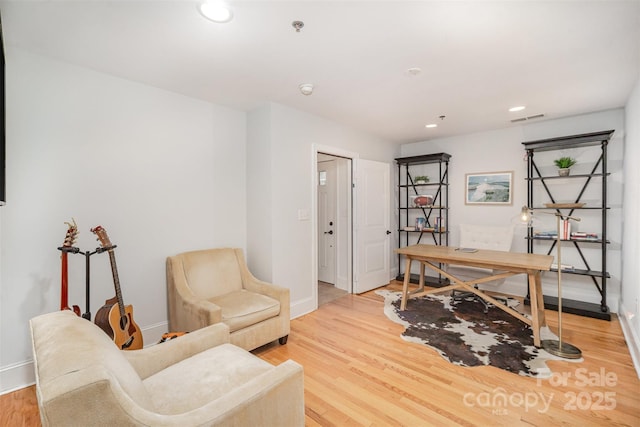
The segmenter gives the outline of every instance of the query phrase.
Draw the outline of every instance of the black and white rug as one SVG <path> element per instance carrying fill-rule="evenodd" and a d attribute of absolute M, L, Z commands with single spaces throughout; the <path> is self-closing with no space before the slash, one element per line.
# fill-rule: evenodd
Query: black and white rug
<path fill-rule="evenodd" d="M 375 292 L 385 298 L 384 313 L 393 321 L 407 327 L 401 336 L 404 340 L 422 344 L 433 348 L 444 358 L 453 364 L 470 367 L 475 366 L 489 365 L 524 376 L 547 378 L 553 374 L 546 363 L 549 360 L 569 360 L 581 363 L 582 359 L 571 360 L 557 357 L 533 346 L 533 334 L 530 326 L 500 309 L 492 306 L 485 314 L 483 305 L 471 297 L 452 304 L 450 293 L 430 295 L 410 300 L 405 311 L 400 311 L 401 292 L 381 290 Z M 546 326 L 541 329 L 541 339 L 558 339 Z M 510 299 L 509 304 L 513 307 L 518 305 L 518 301 Z"/>

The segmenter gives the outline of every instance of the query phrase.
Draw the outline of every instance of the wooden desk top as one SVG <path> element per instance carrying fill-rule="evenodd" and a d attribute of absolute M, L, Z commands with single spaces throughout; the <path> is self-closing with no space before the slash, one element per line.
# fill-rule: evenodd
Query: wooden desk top
<path fill-rule="evenodd" d="M 402 255 L 408 256 L 413 259 L 422 259 L 447 264 L 454 264 L 477 267 L 511 271 L 527 272 L 535 270 L 540 271 L 549 271 L 554 258 L 548 255 L 510 252 L 480 249 L 475 252 L 464 252 L 460 251 L 455 247 L 423 244 L 419 244 L 397 249 L 396 248 L 395 252 Z"/>

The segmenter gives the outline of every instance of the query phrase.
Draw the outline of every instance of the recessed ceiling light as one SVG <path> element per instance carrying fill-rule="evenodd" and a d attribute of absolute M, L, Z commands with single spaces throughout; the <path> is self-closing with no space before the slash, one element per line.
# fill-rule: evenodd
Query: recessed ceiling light
<path fill-rule="evenodd" d="M 415 76 L 421 73 L 422 70 L 420 68 L 416 67 L 412 67 L 412 68 L 407 69 L 407 73 L 412 76 Z"/>
<path fill-rule="evenodd" d="M 424 127 L 429 128 L 435 128 L 439 125 L 435 124 L 428 124 Z"/>
<path fill-rule="evenodd" d="M 227 4 L 222 1 L 216 0 L 206 0 L 201 3 L 198 8 L 201 14 L 206 18 L 214 22 L 219 23 L 227 23 L 233 19 L 233 13 L 231 9 Z"/>
<path fill-rule="evenodd" d="M 303 95 L 304 95 L 308 96 L 312 94 L 314 89 L 314 85 L 309 83 L 305 83 L 307 84 L 301 84 L 299 85 L 299 89 Z"/>
<path fill-rule="evenodd" d="M 527 107 L 523 106 L 517 106 L 509 108 L 509 112 L 516 112 L 524 110 Z"/>

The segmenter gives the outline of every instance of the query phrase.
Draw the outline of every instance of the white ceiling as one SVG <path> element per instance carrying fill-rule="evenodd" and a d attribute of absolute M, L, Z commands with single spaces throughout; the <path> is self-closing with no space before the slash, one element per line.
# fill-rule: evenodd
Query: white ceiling
<path fill-rule="evenodd" d="M 544 120 L 623 106 L 640 74 L 640 1 L 390 1 L 231 1 L 236 19 L 224 25 L 205 20 L 197 11 L 195 1 L 111 0 L 62 1 L 0 0 L 6 51 L 16 47 L 128 79 L 245 111 L 273 101 L 360 129 L 398 144 L 511 126 L 512 119 L 545 113 Z M 315 83 L 315 90 L 312 96 L 303 96 L 297 88 L 300 83 Z M 299 19 L 306 25 L 298 34 L 290 23 Z M 509 106 L 526 105 L 524 112 L 508 113 Z M 406 71 L 413 66 L 423 69 L 416 77 Z M 439 123 L 436 129 L 425 129 L 425 123 Z"/>

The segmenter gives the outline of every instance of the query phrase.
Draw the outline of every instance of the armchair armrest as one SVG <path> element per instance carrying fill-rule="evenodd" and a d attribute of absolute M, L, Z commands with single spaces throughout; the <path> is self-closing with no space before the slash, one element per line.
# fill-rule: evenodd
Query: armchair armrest
<path fill-rule="evenodd" d="M 287 426 L 304 426 L 305 422 L 304 407 L 304 399 L 303 370 L 302 366 L 292 360 L 287 360 L 277 366 L 210 403 L 188 414 L 192 419 L 183 419 L 184 424 L 194 425 L 193 419 L 197 416 L 202 416 L 201 420 L 209 419 L 216 425 L 263 425 L 268 418 L 270 425 Z"/>
<path fill-rule="evenodd" d="M 243 284 L 243 287 L 248 290 L 257 293 L 269 296 L 282 302 L 286 299 L 288 303 L 289 295 L 289 289 L 287 288 L 262 281 L 249 274 L 249 277 L 247 277 Z"/>
<path fill-rule="evenodd" d="M 234 249 L 236 254 L 240 268 L 243 286 L 243 288 L 253 292 L 265 295 L 278 300 L 284 305 L 289 306 L 290 292 L 288 288 L 283 287 L 257 279 L 250 271 L 247 266 L 242 250 L 238 249 Z"/>
<path fill-rule="evenodd" d="M 180 315 L 176 317 L 181 319 L 180 325 L 173 326 L 171 329 L 175 331 L 181 331 L 190 332 L 214 324 L 222 322 L 222 309 L 214 303 L 206 300 L 199 299 L 195 298 L 181 298 L 180 304 L 181 310 Z"/>
<path fill-rule="evenodd" d="M 128 351 L 122 352 L 137 372 L 142 380 L 182 360 L 213 347 L 229 342 L 229 329 L 224 323 L 218 323 L 213 325 L 205 327 L 158 345 L 154 345 L 140 350 Z"/>

